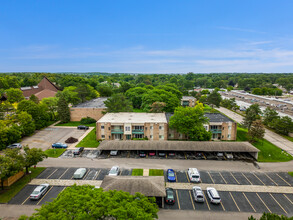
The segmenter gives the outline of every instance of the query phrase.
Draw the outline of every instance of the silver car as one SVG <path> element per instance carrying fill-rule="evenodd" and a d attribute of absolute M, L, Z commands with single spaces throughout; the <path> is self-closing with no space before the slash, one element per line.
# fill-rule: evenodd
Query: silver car
<path fill-rule="evenodd" d="M 120 171 L 119 166 L 113 166 L 109 172 L 109 176 L 118 176 L 119 172 Z"/>
<path fill-rule="evenodd" d="M 192 192 L 195 202 L 204 202 L 204 197 L 203 192 L 201 188 L 202 187 L 195 186 L 192 188 Z"/>
<path fill-rule="evenodd" d="M 12 149 L 18 148 L 21 149 L 22 147 L 23 146 L 19 143 L 15 143 L 13 144 L 12 144 L 8 146 L 7 147 L 7 148 Z"/>
<path fill-rule="evenodd" d="M 33 200 L 37 200 L 41 198 L 47 191 L 48 190 L 50 185 L 48 184 L 42 184 L 38 186 L 34 189 L 34 190 L 30 195 L 30 199 Z"/>

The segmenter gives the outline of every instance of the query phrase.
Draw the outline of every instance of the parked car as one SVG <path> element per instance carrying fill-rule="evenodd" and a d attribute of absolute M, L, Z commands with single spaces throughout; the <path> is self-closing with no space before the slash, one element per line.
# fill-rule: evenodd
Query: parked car
<path fill-rule="evenodd" d="M 87 169 L 85 168 L 78 168 L 75 172 L 73 176 L 74 179 L 82 179 L 86 173 Z"/>
<path fill-rule="evenodd" d="M 140 157 L 146 157 L 146 153 L 144 151 L 140 151 L 139 154 Z"/>
<path fill-rule="evenodd" d="M 222 160 L 224 159 L 224 155 L 223 152 L 218 152 L 217 155 L 217 159 Z"/>
<path fill-rule="evenodd" d="M 204 197 L 203 192 L 201 188 L 202 187 L 195 186 L 192 188 L 192 192 L 195 202 L 204 202 Z"/>
<path fill-rule="evenodd" d="M 53 143 L 52 146 L 52 148 L 66 148 L 69 146 L 67 144 L 59 143 Z"/>
<path fill-rule="evenodd" d="M 166 153 L 164 152 L 160 152 L 158 153 L 159 157 L 165 157 L 166 155 Z"/>
<path fill-rule="evenodd" d="M 233 154 L 231 153 L 225 153 L 225 157 L 230 160 L 234 159 L 233 158 Z"/>
<path fill-rule="evenodd" d="M 31 193 L 29 198 L 32 200 L 37 200 L 41 198 L 47 191 L 48 190 L 50 185 L 48 184 L 42 184 L 38 186 L 37 186 L 32 193 Z"/>
<path fill-rule="evenodd" d="M 218 204 L 221 202 L 220 196 L 219 195 L 216 189 L 211 187 L 208 187 L 207 190 L 207 195 L 211 203 Z"/>
<path fill-rule="evenodd" d="M 176 180 L 175 173 L 173 169 L 168 169 L 167 172 L 167 178 L 169 182 L 176 182 Z"/>
<path fill-rule="evenodd" d="M 169 152 L 168 155 L 170 157 L 174 157 L 175 156 L 175 152 Z"/>
<path fill-rule="evenodd" d="M 196 168 L 189 168 L 187 173 L 188 173 L 189 178 L 191 182 L 199 182 L 201 181 L 200 176 L 200 174 Z"/>
<path fill-rule="evenodd" d="M 113 166 L 110 170 L 108 175 L 111 176 L 118 176 L 119 172 L 120 171 L 119 166 Z"/>
<path fill-rule="evenodd" d="M 21 149 L 22 147 L 23 146 L 19 143 L 14 143 L 6 147 L 9 149 L 13 149 L 17 148 Z"/>
<path fill-rule="evenodd" d="M 113 156 L 117 156 L 118 154 L 118 150 L 112 150 L 111 152 L 110 150 L 110 155 Z"/>
<path fill-rule="evenodd" d="M 80 147 L 75 149 L 74 148 L 73 154 L 76 155 L 80 155 L 84 149 L 84 147 Z"/>
<path fill-rule="evenodd" d="M 89 128 L 89 127 L 84 125 L 81 125 L 77 126 L 77 129 L 82 130 L 88 130 Z"/>
<path fill-rule="evenodd" d="M 171 204 L 171 205 L 175 204 L 175 200 L 174 191 L 172 188 L 166 188 L 166 196 L 165 201 L 167 204 Z"/>
<path fill-rule="evenodd" d="M 156 155 L 155 151 L 151 151 L 150 153 L 149 151 L 149 156 L 155 156 Z"/>

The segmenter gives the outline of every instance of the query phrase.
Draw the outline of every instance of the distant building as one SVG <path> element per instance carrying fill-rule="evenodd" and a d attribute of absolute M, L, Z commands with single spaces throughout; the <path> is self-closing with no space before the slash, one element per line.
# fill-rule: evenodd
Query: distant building
<path fill-rule="evenodd" d="M 187 106 L 188 107 L 194 107 L 196 103 L 196 98 L 195 98 L 192 96 L 183 96 L 181 100 L 181 105 L 185 107 Z"/>
<path fill-rule="evenodd" d="M 60 89 L 54 84 L 46 77 L 45 76 L 37 86 L 21 87 L 20 89 L 23 93 L 24 97 L 28 100 L 30 96 L 34 94 L 39 100 L 42 100 L 43 98 L 54 97 L 56 94 Z"/>
<path fill-rule="evenodd" d="M 107 109 L 107 108 L 104 103 L 108 98 L 109 97 L 98 97 L 100 98 L 93 99 L 89 101 L 82 103 L 79 104 L 70 108 L 71 121 L 79 121 L 83 118 L 88 117 L 90 117 L 98 121 L 103 115 L 103 111 L 104 113 Z"/>

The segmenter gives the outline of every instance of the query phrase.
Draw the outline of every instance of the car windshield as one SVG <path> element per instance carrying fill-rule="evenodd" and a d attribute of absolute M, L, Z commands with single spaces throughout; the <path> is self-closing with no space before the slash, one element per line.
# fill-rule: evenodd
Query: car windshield
<path fill-rule="evenodd" d="M 199 178 L 199 176 L 197 175 L 192 175 L 192 178 Z"/>
<path fill-rule="evenodd" d="M 32 194 L 39 194 L 40 192 L 41 191 L 35 190 L 34 190 Z"/>
<path fill-rule="evenodd" d="M 197 198 L 203 198 L 203 196 L 201 195 L 197 195 Z"/>
<path fill-rule="evenodd" d="M 174 172 L 170 171 L 169 170 L 168 174 L 170 177 L 174 177 Z"/>
<path fill-rule="evenodd" d="M 174 196 L 172 191 L 167 191 L 167 198 L 170 199 L 174 199 Z"/>
<path fill-rule="evenodd" d="M 116 173 L 116 169 L 111 169 L 109 173 L 111 174 L 115 174 Z"/>

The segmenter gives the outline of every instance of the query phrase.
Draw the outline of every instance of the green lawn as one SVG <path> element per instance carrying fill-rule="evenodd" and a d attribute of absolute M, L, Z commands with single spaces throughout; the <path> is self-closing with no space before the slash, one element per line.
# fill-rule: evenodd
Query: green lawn
<path fill-rule="evenodd" d="M 85 138 L 76 145 L 76 147 L 94 148 L 97 148 L 99 145 L 99 143 L 96 138 L 96 128 L 94 128 Z"/>
<path fill-rule="evenodd" d="M 68 126 L 77 127 L 79 125 L 85 125 L 91 127 L 95 127 L 96 125 L 96 123 L 88 124 L 83 124 L 79 121 L 70 121 L 72 122 L 65 123 L 63 124 L 59 123 L 54 126 Z"/>
<path fill-rule="evenodd" d="M 293 177 L 293 172 L 289 172 L 287 173 Z"/>
<path fill-rule="evenodd" d="M 62 155 L 62 153 L 67 149 L 47 149 L 44 153 L 49 157 L 57 158 L 58 157 L 61 155 Z"/>
<path fill-rule="evenodd" d="M 292 160 L 293 158 L 291 155 L 284 151 L 268 141 L 264 139 L 263 141 L 259 141 L 251 144 L 260 150 L 260 151 L 258 155 L 258 161 L 261 162 L 284 162 Z M 247 129 L 237 126 L 237 141 L 248 141 L 247 136 Z"/>
<path fill-rule="evenodd" d="M 163 170 L 159 169 L 150 169 L 149 172 L 149 176 L 164 176 L 164 174 Z"/>
<path fill-rule="evenodd" d="M 0 191 L 0 203 L 6 203 L 12 199 L 29 181 L 30 183 L 30 179 L 32 179 L 39 175 L 45 168 L 41 167 L 36 167 L 38 168 L 32 168 L 28 169 L 31 171 L 31 178 L 29 175 L 25 175 L 20 179 L 8 188 L 3 190 L 1 188 Z"/>
<path fill-rule="evenodd" d="M 143 169 L 133 169 L 132 172 L 132 174 L 130 175 L 135 176 L 143 176 Z"/>

